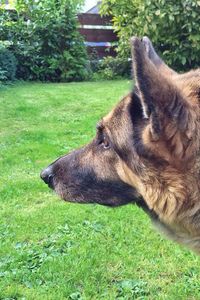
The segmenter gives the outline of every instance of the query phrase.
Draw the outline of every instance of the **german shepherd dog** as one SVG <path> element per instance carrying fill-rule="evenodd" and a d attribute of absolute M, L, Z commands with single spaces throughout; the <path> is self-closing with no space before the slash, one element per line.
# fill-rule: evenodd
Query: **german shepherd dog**
<path fill-rule="evenodd" d="M 200 98 L 200 69 L 195 70 L 182 74 L 177 73 L 166 65 L 156 53 L 150 40 L 146 37 L 141 39 L 134 36 L 131 40 L 133 66 L 133 73 L 135 85 L 133 91 L 123 98 L 115 108 L 98 122 L 96 135 L 92 141 L 84 147 L 59 158 L 41 172 L 41 178 L 66 201 L 84 203 L 96 203 L 114 207 L 131 203 L 135 203 L 144 209 L 156 225 L 172 239 L 191 248 L 200 253 L 200 108 L 199 104 Z"/>

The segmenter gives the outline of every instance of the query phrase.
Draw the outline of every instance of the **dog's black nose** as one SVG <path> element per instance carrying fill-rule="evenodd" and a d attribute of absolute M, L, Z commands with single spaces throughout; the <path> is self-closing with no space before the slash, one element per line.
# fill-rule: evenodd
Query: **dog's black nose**
<path fill-rule="evenodd" d="M 53 178 L 54 176 L 53 171 L 51 166 L 48 167 L 41 172 L 40 176 L 42 180 L 52 188 L 53 186 Z"/>

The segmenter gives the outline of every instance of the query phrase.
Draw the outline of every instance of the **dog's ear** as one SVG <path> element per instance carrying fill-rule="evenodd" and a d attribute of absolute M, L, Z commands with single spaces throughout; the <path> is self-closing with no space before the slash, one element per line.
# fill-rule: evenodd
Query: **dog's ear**
<path fill-rule="evenodd" d="M 165 76 L 150 58 L 146 50 L 146 46 L 143 40 L 136 38 L 131 38 L 132 50 L 133 66 L 135 78 L 136 89 L 141 102 L 145 117 L 149 119 L 149 129 L 151 141 L 165 140 L 165 143 L 171 148 L 170 150 L 174 152 L 175 156 L 183 156 L 183 153 L 186 149 L 195 129 L 195 118 L 192 114 L 190 105 L 184 98 L 177 86 L 176 87 L 171 76 Z"/>
<path fill-rule="evenodd" d="M 144 44 L 145 50 L 147 54 L 148 57 L 151 61 L 156 67 L 162 73 L 167 76 L 172 76 L 178 73 L 176 73 L 176 72 L 167 66 L 164 62 L 159 56 L 156 52 L 152 44 L 151 40 L 147 37 L 146 36 L 142 38 L 142 43 Z"/>

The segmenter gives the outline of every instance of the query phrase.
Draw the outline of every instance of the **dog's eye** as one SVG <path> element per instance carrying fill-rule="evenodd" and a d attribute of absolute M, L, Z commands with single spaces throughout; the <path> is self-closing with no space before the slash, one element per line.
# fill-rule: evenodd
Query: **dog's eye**
<path fill-rule="evenodd" d="M 104 149 L 109 149 L 110 147 L 110 145 L 108 139 L 105 137 L 103 137 L 102 146 L 103 144 Z"/>
<path fill-rule="evenodd" d="M 105 149 L 106 149 L 106 150 L 110 148 L 110 144 L 108 138 L 104 136 L 99 140 L 98 144 Z"/>

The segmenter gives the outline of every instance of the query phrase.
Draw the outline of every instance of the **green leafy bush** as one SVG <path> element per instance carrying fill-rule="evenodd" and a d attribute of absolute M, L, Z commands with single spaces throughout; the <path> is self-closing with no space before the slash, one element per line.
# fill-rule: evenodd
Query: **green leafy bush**
<path fill-rule="evenodd" d="M 120 41 L 118 49 L 119 55 L 126 57 L 130 56 L 130 47 L 129 40 L 132 35 L 140 36 L 149 36 L 156 48 L 158 50 L 162 53 L 167 63 L 178 69 L 186 70 L 200 65 L 200 11 L 200 1 L 196 0 L 173 1 L 173 0 L 119 0 L 103 0 L 102 7 L 102 14 L 113 15 L 114 28 L 118 33 Z"/>
<path fill-rule="evenodd" d="M 90 52 L 88 56 L 89 56 L 89 67 L 91 74 L 91 78 L 93 78 L 94 80 L 94 78 L 98 72 L 100 68 L 100 59 L 97 51 L 94 47 L 91 52 Z"/>
<path fill-rule="evenodd" d="M 27 0 L 18 0 L 16 3 L 16 13 L 14 16 L 4 12 L 2 9 L 0 12 L 0 36 L 5 40 L 11 41 L 10 49 L 15 55 L 19 63 L 17 70 L 17 77 L 27 80 L 56 81 L 62 81 L 81 80 L 87 78 L 87 70 L 86 66 L 87 60 L 87 55 L 85 46 L 83 40 L 78 31 L 76 14 L 81 0 L 74 1 L 68 0 L 43 0 L 39 1 Z"/>
<path fill-rule="evenodd" d="M 112 73 L 114 77 L 118 77 L 116 76 L 123 77 L 130 77 L 131 73 L 131 63 L 127 58 L 117 57 L 116 58 L 114 57 L 108 56 L 103 59 L 100 65 L 100 69 Z"/>
<path fill-rule="evenodd" d="M 16 59 L 12 52 L 11 52 L 4 46 L 0 44 L 0 82 L 11 81 L 12 81 L 15 79 L 17 63 Z"/>
<path fill-rule="evenodd" d="M 99 77 L 103 79 L 109 79 L 125 78 L 129 78 L 131 74 L 131 61 L 125 58 L 119 57 L 115 57 L 107 56 L 109 57 L 105 57 L 101 62 L 100 60 L 99 66 L 97 70 L 97 74 L 94 75 L 98 77 Z"/>
<path fill-rule="evenodd" d="M 5 74 L 7 72 L 5 71 L 4 70 L 0 68 L 0 85 L 1 87 L 1 83 L 5 81 L 7 81 L 7 78 Z"/>

